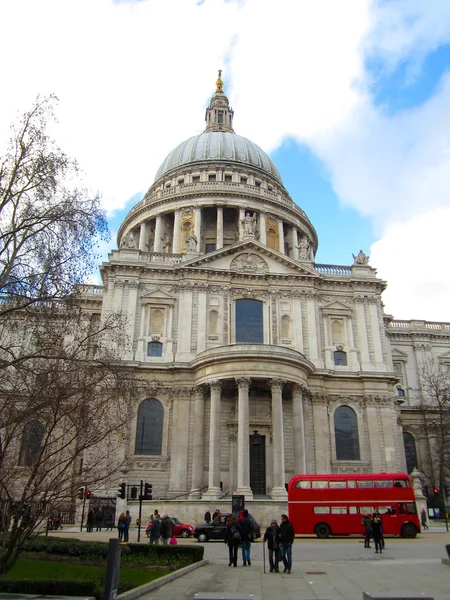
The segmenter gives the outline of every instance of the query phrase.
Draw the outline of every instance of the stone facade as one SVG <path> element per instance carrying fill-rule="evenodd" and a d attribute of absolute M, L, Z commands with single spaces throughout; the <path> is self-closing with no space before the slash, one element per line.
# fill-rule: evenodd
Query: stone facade
<path fill-rule="evenodd" d="M 206 132 L 183 143 L 166 158 L 146 196 L 128 214 L 118 233 L 118 247 L 100 267 L 103 287 L 84 288 L 90 311 L 104 317 L 118 310 L 129 316 L 129 342 L 122 347 L 123 358 L 139 368 L 149 384 L 139 401 L 154 400 L 160 419 L 143 424 L 139 411 L 131 421 L 123 476 L 128 482 L 151 481 L 155 497 L 216 501 L 226 493 L 244 494 L 247 500 L 263 496 L 277 502 L 286 500 L 285 484 L 296 473 L 405 472 L 406 467 L 402 428 L 412 432 L 421 425 L 411 390 L 418 385 L 418 357 L 429 351 L 439 358 L 450 352 L 450 325 L 395 321 L 383 314 L 382 293 L 387 284 L 378 278 L 365 253 L 356 255 L 352 266 L 321 265 L 314 262 L 319 239 L 305 212 L 292 201 L 273 163 L 256 145 L 233 132 L 232 114 L 219 77 L 216 91 L 206 112 Z M 346 424 L 352 445 L 345 441 Z M 343 421 L 336 418 L 344 406 Z M 427 450 L 418 447 L 419 458 Z"/>

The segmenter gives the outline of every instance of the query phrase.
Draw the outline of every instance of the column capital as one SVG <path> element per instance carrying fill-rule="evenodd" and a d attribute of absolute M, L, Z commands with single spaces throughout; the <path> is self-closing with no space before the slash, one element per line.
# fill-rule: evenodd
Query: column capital
<path fill-rule="evenodd" d="M 273 392 L 282 392 L 284 384 L 286 383 L 284 380 L 275 378 L 270 380 L 270 385 L 272 393 Z"/>
<path fill-rule="evenodd" d="M 251 383 L 251 379 L 247 377 L 241 377 L 239 378 L 235 378 L 235 380 L 238 386 L 238 388 L 248 389 Z"/>
<path fill-rule="evenodd" d="M 211 380 L 213 381 L 209 381 L 207 385 L 209 385 L 211 390 L 211 391 L 215 391 L 220 392 L 222 387 L 222 385 L 221 380 Z"/>
<path fill-rule="evenodd" d="M 309 389 L 304 385 L 302 384 L 294 384 L 293 387 L 293 392 L 297 394 L 299 394 L 303 396 L 307 396 L 310 395 Z"/>

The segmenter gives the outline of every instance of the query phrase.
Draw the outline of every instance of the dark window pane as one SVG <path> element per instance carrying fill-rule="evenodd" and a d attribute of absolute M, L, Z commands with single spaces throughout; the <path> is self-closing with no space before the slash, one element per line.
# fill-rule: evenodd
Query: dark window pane
<path fill-rule="evenodd" d="M 357 422 L 356 415 L 353 409 L 348 406 L 341 406 L 335 411 L 334 418 L 335 433 L 336 453 L 337 460 L 360 460 L 360 455 Z"/>
<path fill-rule="evenodd" d="M 263 343 L 263 303 L 260 301 L 248 299 L 240 299 L 236 301 L 236 343 Z"/>
<path fill-rule="evenodd" d="M 416 452 L 415 441 L 412 435 L 408 432 L 404 432 L 403 435 L 404 444 L 406 460 L 407 469 L 407 473 L 410 474 L 415 467 L 417 467 L 417 457 Z"/>
<path fill-rule="evenodd" d="M 162 450 L 162 439 L 164 410 L 161 402 L 155 399 L 149 399 L 143 401 L 140 405 L 138 411 L 135 450 L 135 454 L 148 455 L 160 455 Z"/>
<path fill-rule="evenodd" d="M 32 466 L 37 459 L 40 451 L 44 435 L 44 427 L 39 421 L 34 421 L 26 424 L 23 430 L 19 459 L 19 466 Z"/>
<path fill-rule="evenodd" d="M 206 243 L 205 246 L 205 252 L 207 253 L 212 252 L 216 250 L 216 244 L 214 243 Z"/>
<path fill-rule="evenodd" d="M 343 366 L 347 366 L 347 355 L 345 352 L 341 351 L 335 351 L 334 354 L 334 364 L 337 365 Z"/>
<path fill-rule="evenodd" d="M 147 356 L 161 357 L 162 355 L 163 344 L 160 342 L 154 341 L 148 343 L 147 352 Z"/>

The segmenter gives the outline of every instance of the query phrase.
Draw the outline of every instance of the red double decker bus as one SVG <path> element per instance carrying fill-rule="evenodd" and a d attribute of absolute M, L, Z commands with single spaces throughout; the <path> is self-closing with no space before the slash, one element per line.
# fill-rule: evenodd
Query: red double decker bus
<path fill-rule="evenodd" d="M 303 475 L 294 476 L 290 481 L 288 488 L 288 514 L 296 534 L 314 534 L 321 538 L 326 538 L 332 535 L 342 535 L 363 534 L 362 517 L 366 514 L 372 514 L 377 510 L 381 515 L 383 535 L 392 535 L 413 538 L 420 532 L 420 522 L 417 512 L 414 493 L 409 476 L 402 473 L 379 473 L 381 474 Z"/>

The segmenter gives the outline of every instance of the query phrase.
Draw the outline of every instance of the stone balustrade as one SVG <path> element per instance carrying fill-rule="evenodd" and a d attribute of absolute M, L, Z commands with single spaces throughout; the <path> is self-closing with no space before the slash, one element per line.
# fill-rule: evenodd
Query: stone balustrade
<path fill-rule="evenodd" d="M 315 267 L 316 272 L 322 274 L 327 275 L 348 276 L 352 276 L 352 268 L 347 266 L 334 265 L 320 264 L 316 264 Z"/>
<path fill-rule="evenodd" d="M 388 326 L 391 329 L 398 329 L 414 331 L 443 331 L 450 332 L 450 323 L 443 322 L 430 322 L 415 320 L 391 320 Z"/>

